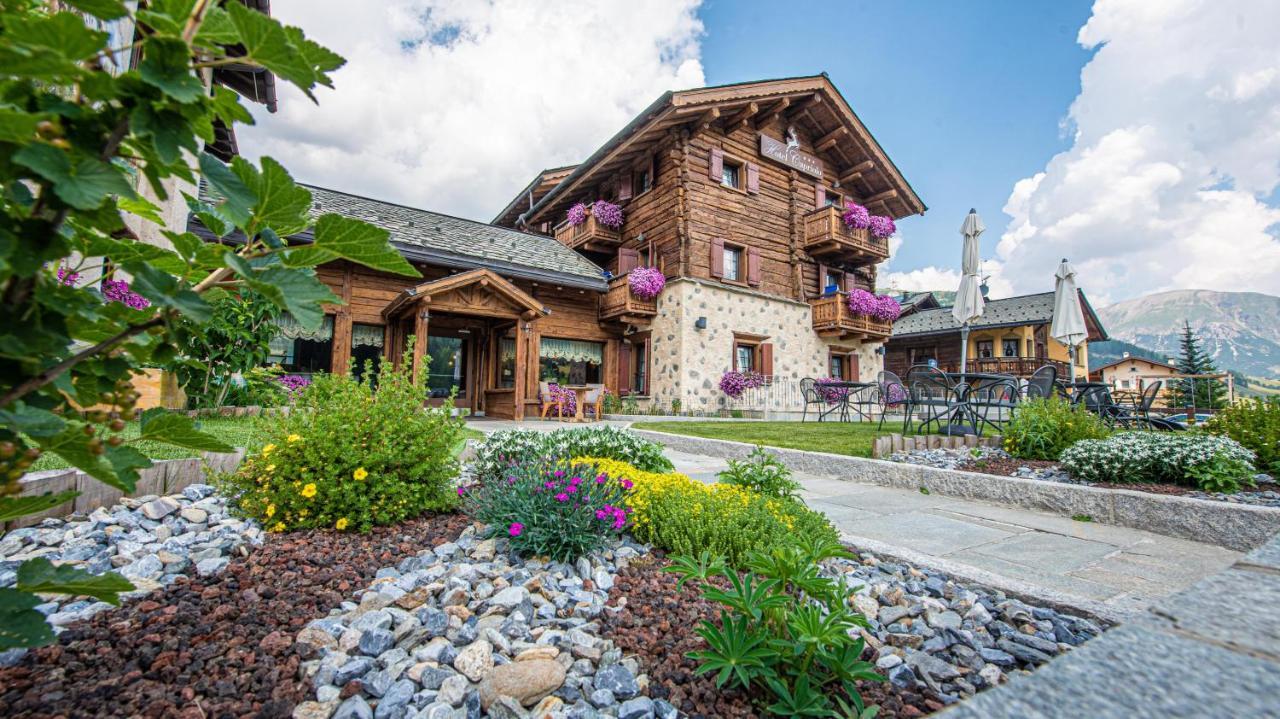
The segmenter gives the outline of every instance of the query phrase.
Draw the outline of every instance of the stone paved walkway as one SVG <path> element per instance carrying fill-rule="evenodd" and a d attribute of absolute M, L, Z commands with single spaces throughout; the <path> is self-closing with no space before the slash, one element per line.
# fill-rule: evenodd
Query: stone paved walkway
<path fill-rule="evenodd" d="M 866 550 L 946 571 L 963 579 L 1030 596 L 1049 603 L 1086 608 L 1105 617 L 1120 618 L 1142 610 L 1152 604 L 1234 564 L 1242 554 L 1215 546 L 1122 527 L 1086 522 L 1039 512 L 799 473 L 803 497 L 809 506 L 827 515 L 851 544 Z M 666 450 L 678 470 L 704 482 L 716 482 L 716 474 L 728 465 L 724 459 Z M 488 420 L 467 423 L 483 432 L 514 427 L 549 430 L 570 425 L 552 422 L 517 423 Z"/>

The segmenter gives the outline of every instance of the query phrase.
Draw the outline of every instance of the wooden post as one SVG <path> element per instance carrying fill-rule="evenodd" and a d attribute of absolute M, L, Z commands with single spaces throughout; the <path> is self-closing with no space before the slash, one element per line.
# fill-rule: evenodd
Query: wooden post
<path fill-rule="evenodd" d="M 351 357 L 352 347 L 352 319 L 348 308 L 342 306 L 334 316 L 333 346 L 330 372 L 337 374 L 343 374 L 347 372 Z"/>
<path fill-rule="evenodd" d="M 518 320 L 515 329 L 515 343 L 516 347 L 514 384 L 513 393 L 513 420 L 522 421 L 524 414 L 524 403 L 526 391 L 527 365 L 529 354 L 530 333 L 526 332 L 524 328 L 526 321 Z"/>
<path fill-rule="evenodd" d="M 427 308 L 423 307 L 415 312 L 414 319 L 414 333 L 415 339 L 412 358 L 412 378 L 415 383 L 419 381 L 422 376 L 423 368 L 428 345 L 428 328 L 429 314 Z"/>

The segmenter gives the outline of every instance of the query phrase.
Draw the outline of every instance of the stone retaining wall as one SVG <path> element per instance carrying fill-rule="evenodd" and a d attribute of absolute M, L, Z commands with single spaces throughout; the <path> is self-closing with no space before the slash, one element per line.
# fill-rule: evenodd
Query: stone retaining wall
<path fill-rule="evenodd" d="M 833 454 L 769 447 L 791 470 L 830 476 L 849 481 L 916 490 L 925 489 L 932 493 L 1047 512 L 1067 517 L 1087 515 L 1097 522 L 1133 528 L 1170 536 L 1213 544 L 1237 551 L 1249 551 L 1262 545 L 1280 530 L 1280 508 L 1254 506 L 1147 493 L 1131 490 L 1119 490 L 934 468 L 925 466 Z M 636 434 L 676 450 L 724 458 L 745 458 L 753 448 L 752 444 L 686 436 L 646 430 L 633 430 Z"/>
<path fill-rule="evenodd" d="M 125 493 L 73 468 L 32 472 L 21 479 L 21 496 L 31 496 L 75 490 L 80 493 L 75 499 L 41 513 L 22 517 L 2 524 L 5 531 L 36 524 L 46 517 L 62 517 L 71 513 L 87 513 L 99 507 L 115 505 Z M 202 457 L 157 461 L 150 467 L 140 471 L 140 478 L 131 496 L 175 494 L 190 484 L 203 482 L 209 472 L 219 473 L 231 471 L 238 467 L 244 456 L 244 449 L 231 453 L 203 453 Z"/>

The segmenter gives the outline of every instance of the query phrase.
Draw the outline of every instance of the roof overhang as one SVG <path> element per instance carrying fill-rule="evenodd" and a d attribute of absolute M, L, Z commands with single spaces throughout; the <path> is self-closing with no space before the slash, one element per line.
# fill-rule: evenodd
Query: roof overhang
<path fill-rule="evenodd" d="M 432 297 L 473 286 L 482 287 L 485 291 L 501 298 L 512 307 L 511 316 L 515 318 L 532 319 L 550 312 L 533 297 L 492 271 L 481 268 L 424 283 L 404 290 L 382 310 L 383 317 L 389 319 L 421 304 L 430 304 Z"/>
<path fill-rule="evenodd" d="M 516 227 L 524 214 L 530 209 L 559 183 L 568 177 L 577 166 L 572 165 L 563 167 L 545 169 L 538 173 L 530 183 L 523 188 L 491 222 L 491 224 L 512 227 Z"/>

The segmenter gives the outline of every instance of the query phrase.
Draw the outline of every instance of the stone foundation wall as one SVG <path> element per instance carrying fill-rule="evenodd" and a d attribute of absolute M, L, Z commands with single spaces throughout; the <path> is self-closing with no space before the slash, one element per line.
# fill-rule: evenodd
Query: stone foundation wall
<path fill-rule="evenodd" d="M 773 346 L 773 375 L 779 387 L 795 385 L 804 377 L 828 377 L 828 359 L 830 347 L 853 348 L 859 356 L 860 381 L 872 381 L 882 367 L 882 357 L 874 353 L 880 343 L 845 341 L 830 342 L 813 332 L 810 305 L 764 295 L 757 292 L 685 278 L 671 281 L 658 299 L 658 314 L 651 325 L 652 356 L 650 390 L 653 400 L 666 408 L 673 399 L 679 399 L 684 411 L 711 412 L 730 406 L 718 386 L 721 376 L 731 368 L 735 332 L 765 336 Z M 778 392 L 767 409 L 799 411 L 798 392 Z M 706 317 L 707 327 L 700 330 L 695 327 L 698 317 Z"/>

